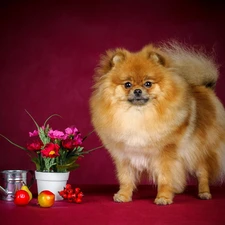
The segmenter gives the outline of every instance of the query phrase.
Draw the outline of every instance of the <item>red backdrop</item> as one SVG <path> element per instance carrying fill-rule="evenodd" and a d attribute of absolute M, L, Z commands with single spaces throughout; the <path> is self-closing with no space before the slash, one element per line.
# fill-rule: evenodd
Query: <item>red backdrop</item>
<path fill-rule="evenodd" d="M 70 125 L 76 125 L 84 135 L 92 130 L 88 103 L 91 90 L 93 71 L 98 62 L 99 55 L 109 48 L 122 47 L 132 50 L 138 50 L 150 42 L 157 42 L 173 38 L 195 45 L 202 45 L 209 51 L 214 51 L 221 66 L 221 75 L 216 91 L 221 100 L 225 104 L 225 71 L 224 67 L 225 53 L 224 20 L 225 22 L 224 8 L 220 0 L 206 3 L 210 1 L 168 1 L 164 0 L 152 1 L 144 1 L 140 0 L 135 3 L 128 1 L 91 1 L 83 0 L 79 1 L 48 1 L 5 1 L 1 3 L 0 16 L 0 100 L 1 107 L 0 114 L 0 132 L 21 145 L 25 145 L 28 138 L 28 132 L 34 130 L 35 126 L 23 109 L 27 109 L 34 117 L 40 125 L 51 113 L 59 113 L 64 119 L 55 118 L 51 120 L 51 125 L 56 129 L 62 129 Z M 114 167 L 108 154 L 104 148 L 86 156 L 80 162 L 80 168 L 70 174 L 70 183 L 89 184 L 107 184 L 116 183 L 114 172 Z M 0 138 L 0 170 L 7 169 L 35 169 L 25 152 L 9 144 L 4 139 Z M 97 136 L 93 135 L 85 143 L 85 148 L 91 148 L 100 145 Z"/>

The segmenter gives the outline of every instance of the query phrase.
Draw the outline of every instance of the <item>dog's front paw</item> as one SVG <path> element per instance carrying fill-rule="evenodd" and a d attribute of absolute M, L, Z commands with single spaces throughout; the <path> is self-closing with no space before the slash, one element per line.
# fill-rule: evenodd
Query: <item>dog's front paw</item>
<path fill-rule="evenodd" d="M 119 193 L 115 193 L 117 194 L 114 194 L 113 200 L 116 202 L 128 202 L 132 201 L 132 198 L 131 197 L 124 194 Z"/>
<path fill-rule="evenodd" d="M 173 203 L 173 200 L 169 198 L 163 197 L 157 197 L 154 202 L 155 204 L 160 205 L 168 205 Z"/>
<path fill-rule="evenodd" d="M 204 200 L 208 200 L 212 198 L 212 195 L 210 193 L 206 192 L 202 193 L 200 193 L 198 194 L 199 198 Z"/>

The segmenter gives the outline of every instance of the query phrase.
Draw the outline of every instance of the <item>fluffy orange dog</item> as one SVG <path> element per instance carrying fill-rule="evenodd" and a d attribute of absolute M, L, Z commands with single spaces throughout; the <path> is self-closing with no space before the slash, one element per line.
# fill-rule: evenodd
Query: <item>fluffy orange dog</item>
<path fill-rule="evenodd" d="M 117 49 L 109 51 L 101 58 L 99 66 L 96 71 L 94 90 L 90 100 L 92 120 L 94 126 L 103 143 L 108 150 L 116 166 L 120 189 L 114 196 L 114 202 L 127 202 L 132 200 L 132 193 L 142 174 L 146 174 L 157 184 L 158 190 L 155 203 L 161 205 L 172 204 L 175 193 L 179 193 L 184 190 L 188 173 L 198 178 L 198 194 L 201 199 L 211 199 L 209 184 L 221 180 L 225 172 L 225 110 L 213 91 L 218 75 L 218 70 L 212 59 L 204 54 L 185 46 L 175 43 L 170 43 L 155 47 L 150 44 L 138 52 L 133 53 L 123 49 Z"/>

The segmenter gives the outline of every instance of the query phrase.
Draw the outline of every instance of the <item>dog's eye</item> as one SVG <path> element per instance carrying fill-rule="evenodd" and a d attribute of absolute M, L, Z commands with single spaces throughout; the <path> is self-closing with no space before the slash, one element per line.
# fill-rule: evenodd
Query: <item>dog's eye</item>
<path fill-rule="evenodd" d="M 152 82 L 148 81 L 146 82 L 145 82 L 144 86 L 148 88 L 150 88 L 152 86 Z"/>
<path fill-rule="evenodd" d="M 132 83 L 130 82 L 126 82 L 124 85 L 125 88 L 127 89 L 132 87 Z"/>

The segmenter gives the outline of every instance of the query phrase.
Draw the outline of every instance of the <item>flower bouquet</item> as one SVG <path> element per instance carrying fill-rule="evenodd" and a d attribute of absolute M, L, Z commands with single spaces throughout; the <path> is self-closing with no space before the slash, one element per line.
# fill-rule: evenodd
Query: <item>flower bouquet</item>
<path fill-rule="evenodd" d="M 30 117 L 36 125 L 37 129 L 32 132 L 29 132 L 30 140 L 25 148 L 18 145 L 13 142 L 3 135 L 1 133 L 0 135 L 4 138 L 9 142 L 15 146 L 26 151 L 36 166 L 36 170 L 40 172 L 67 172 L 75 169 L 79 166 L 76 161 L 81 157 L 93 151 L 102 147 L 102 146 L 92 149 L 88 151 L 82 146 L 83 142 L 92 132 L 86 136 L 82 138 L 81 134 L 76 127 L 72 126 L 65 129 L 65 131 L 53 130 L 48 123 L 51 118 L 55 116 L 61 116 L 57 114 L 54 114 L 48 117 L 44 123 L 43 126 L 39 126 L 35 120 L 28 111 L 25 110 Z"/>

